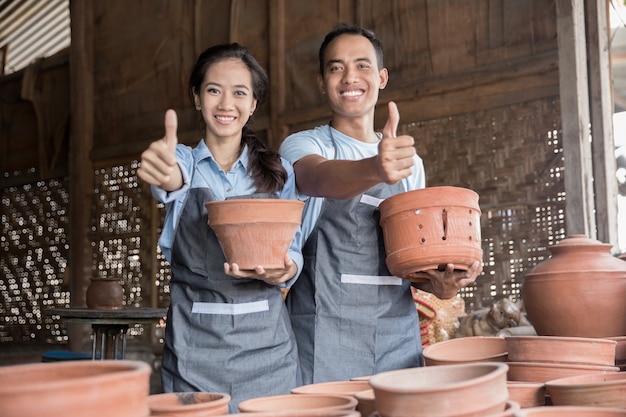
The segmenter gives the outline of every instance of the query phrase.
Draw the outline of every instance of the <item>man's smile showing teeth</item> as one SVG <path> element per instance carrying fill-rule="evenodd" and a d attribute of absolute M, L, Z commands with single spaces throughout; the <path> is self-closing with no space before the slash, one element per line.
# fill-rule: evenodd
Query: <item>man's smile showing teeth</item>
<path fill-rule="evenodd" d="M 363 91 L 359 90 L 357 91 L 345 91 L 341 93 L 341 96 L 347 96 L 354 97 L 363 95 Z"/>

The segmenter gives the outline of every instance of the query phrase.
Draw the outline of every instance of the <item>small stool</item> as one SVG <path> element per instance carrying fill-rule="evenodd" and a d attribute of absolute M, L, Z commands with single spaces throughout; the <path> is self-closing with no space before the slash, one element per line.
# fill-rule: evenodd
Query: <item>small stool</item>
<path fill-rule="evenodd" d="M 74 352 L 58 350 L 54 350 L 43 353 L 41 359 L 42 362 L 58 362 L 62 361 L 85 360 L 91 360 L 93 356 L 89 353 Z"/>

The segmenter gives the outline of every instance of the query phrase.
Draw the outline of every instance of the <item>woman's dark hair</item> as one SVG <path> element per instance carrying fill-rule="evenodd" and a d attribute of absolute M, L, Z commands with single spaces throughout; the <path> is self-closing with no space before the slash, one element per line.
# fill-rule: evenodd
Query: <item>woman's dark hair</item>
<path fill-rule="evenodd" d="M 383 59 L 383 48 L 381 42 L 372 31 L 368 30 L 356 25 L 340 24 L 327 34 L 320 47 L 319 56 L 320 75 L 324 76 L 325 64 L 324 62 L 326 49 L 331 42 L 338 37 L 345 34 L 363 36 L 371 42 L 375 50 L 377 58 L 378 70 L 382 70 L 384 66 Z"/>
<path fill-rule="evenodd" d="M 257 109 L 267 99 L 269 88 L 269 79 L 266 72 L 246 47 L 236 43 L 213 45 L 200 54 L 191 73 L 189 80 L 188 90 L 191 103 L 195 105 L 194 93 L 199 95 L 202 83 L 208 69 L 215 63 L 231 58 L 240 59 L 246 66 L 251 73 L 253 94 L 257 102 Z M 258 138 L 253 130 L 247 124 L 243 127 L 240 153 L 247 144 L 249 151 L 249 159 L 248 172 L 258 193 L 273 193 L 282 190 L 287 179 L 287 173 L 281 162 L 279 154 L 268 147 Z"/>

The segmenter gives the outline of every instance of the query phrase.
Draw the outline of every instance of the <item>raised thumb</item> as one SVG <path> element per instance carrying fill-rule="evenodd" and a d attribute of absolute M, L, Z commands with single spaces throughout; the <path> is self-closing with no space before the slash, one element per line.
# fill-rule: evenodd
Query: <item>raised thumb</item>
<path fill-rule="evenodd" d="M 178 127 L 177 115 L 175 111 L 171 109 L 168 109 L 165 115 L 165 135 L 164 139 L 169 148 L 175 149 L 178 142 L 177 135 L 177 125 Z"/>
<path fill-rule="evenodd" d="M 388 118 L 382 132 L 384 137 L 397 137 L 397 126 L 398 128 L 400 118 L 398 109 L 396 104 L 391 100 L 388 104 Z"/>

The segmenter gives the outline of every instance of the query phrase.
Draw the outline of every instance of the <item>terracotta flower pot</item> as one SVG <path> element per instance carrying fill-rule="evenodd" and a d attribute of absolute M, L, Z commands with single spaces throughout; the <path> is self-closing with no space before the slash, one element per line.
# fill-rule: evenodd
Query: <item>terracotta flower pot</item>
<path fill-rule="evenodd" d="M 597 373 L 558 379 L 546 382 L 546 389 L 553 405 L 564 405 L 617 407 L 626 409 L 626 373 L 620 372 L 612 373 Z"/>
<path fill-rule="evenodd" d="M 352 381 L 336 381 L 304 385 L 292 389 L 291 394 L 319 394 L 342 395 L 351 395 L 353 396 L 357 393 L 371 388 L 367 380 L 356 380 Z"/>
<path fill-rule="evenodd" d="M 519 410 L 516 416 L 523 417 L 622 417 L 626 416 L 626 409 L 599 407 L 577 406 L 552 406 L 548 407 L 533 407 Z"/>
<path fill-rule="evenodd" d="M 507 351 L 506 340 L 500 337 L 480 336 L 471 336 L 447 340 L 426 346 L 423 350 L 424 361 L 427 366 L 464 363 L 485 362 L 507 362 Z"/>
<path fill-rule="evenodd" d="M 87 288 L 86 295 L 86 302 L 88 307 L 92 309 L 103 310 L 110 310 L 121 309 L 123 306 L 124 289 L 119 279 L 111 278 L 101 278 L 95 277 L 90 279 L 90 284 Z"/>
<path fill-rule="evenodd" d="M 553 363 L 547 362 L 506 362 L 509 368 L 508 373 L 508 381 L 538 382 L 543 383 L 555 379 L 601 372 L 620 372 L 618 367 L 592 365 Z"/>
<path fill-rule="evenodd" d="M 386 252 L 386 263 L 391 273 L 399 277 L 416 281 L 421 281 L 414 275 L 421 271 L 440 268 L 448 263 L 453 263 L 457 269 L 468 269 L 474 261 L 482 261 L 482 250 L 480 220 L 481 211 L 478 202 L 478 194 L 468 189 L 456 187 L 443 186 L 415 190 L 395 195 L 384 200 L 380 205 L 380 223 L 382 228 Z"/>
<path fill-rule="evenodd" d="M 380 373 L 373 376 L 370 381 L 375 394 L 376 411 L 383 417 L 434 417 L 483 416 L 504 411 L 508 397 L 506 378 L 508 366 L 504 363 L 470 363 L 405 369 Z"/>
<path fill-rule="evenodd" d="M 549 336 L 509 336 L 506 340 L 509 362 L 544 362 L 610 366 L 615 365 L 615 355 L 617 342 L 612 340 L 593 338 Z"/>
<path fill-rule="evenodd" d="M 320 394 L 311 394 L 303 395 L 289 394 L 254 398 L 240 402 L 238 406 L 239 411 L 243 413 L 254 412 L 261 412 L 284 411 L 300 412 L 302 411 L 320 413 L 342 411 L 355 411 L 358 402 L 355 397 L 351 396 Z"/>
<path fill-rule="evenodd" d="M 153 394 L 148 397 L 148 404 L 150 411 L 150 416 L 159 416 L 200 417 L 207 417 L 228 414 L 228 408 L 231 398 L 228 394 L 212 392 L 178 392 L 176 393 L 171 393 Z"/>
<path fill-rule="evenodd" d="M 549 336 L 601 337 L 626 335 L 626 262 L 611 255 L 609 251 L 612 246 L 589 238 L 583 235 L 574 235 L 549 248 L 552 257 L 538 264 L 525 276 L 522 288 L 522 297 L 529 320 L 534 326 L 538 335 Z"/>
<path fill-rule="evenodd" d="M 0 367 L 0 416 L 5 417 L 68 417 L 72 416 L 91 417 L 109 416 L 122 417 L 146 417 L 149 413 L 147 401 L 149 390 L 150 367 L 146 362 L 125 360 L 106 360 L 104 361 L 73 361 L 49 363 L 41 363 Z"/>
<path fill-rule="evenodd" d="M 225 255 L 226 259 L 229 263 L 237 263 L 241 269 L 253 269 L 260 264 L 267 269 L 284 267 L 284 258 L 299 226 L 300 227 L 304 202 L 296 200 L 274 199 L 252 199 L 238 199 L 209 202 L 205 204 L 208 214 L 208 224 L 214 231 Z"/>
<path fill-rule="evenodd" d="M 546 401 L 546 391 L 544 383 L 537 382 L 507 381 L 507 387 L 509 394 L 509 400 L 515 401 L 522 408 L 527 408 L 540 406 L 544 406 Z"/>

